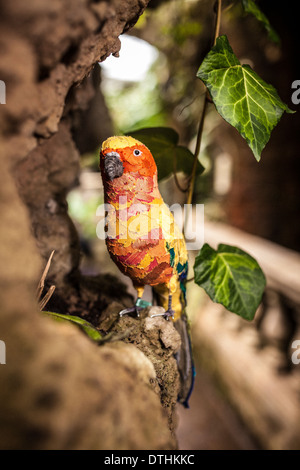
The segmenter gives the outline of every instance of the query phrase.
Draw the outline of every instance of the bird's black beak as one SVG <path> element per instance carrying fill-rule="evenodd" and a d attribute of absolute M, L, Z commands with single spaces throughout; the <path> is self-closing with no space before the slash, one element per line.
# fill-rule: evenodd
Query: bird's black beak
<path fill-rule="evenodd" d="M 104 158 L 104 169 L 108 179 L 112 181 L 112 180 L 121 176 L 122 176 L 124 169 L 124 167 L 119 154 L 118 153 L 118 152 L 113 151 L 108 153 L 107 153 Z"/>

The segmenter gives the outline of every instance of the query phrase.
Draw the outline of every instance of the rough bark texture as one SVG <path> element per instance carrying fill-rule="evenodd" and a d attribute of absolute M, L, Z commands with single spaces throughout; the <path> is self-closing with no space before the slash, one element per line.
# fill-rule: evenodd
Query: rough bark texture
<path fill-rule="evenodd" d="M 157 389 L 160 393 L 161 402 L 168 418 L 169 425 L 172 432 L 176 431 L 175 407 L 177 399 L 179 387 L 179 379 L 177 365 L 174 355 L 180 348 L 181 341 L 179 333 L 177 332 L 172 323 L 161 317 L 151 318 L 151 315 L 164 311 L 161 307 L 154 307 L 148 308 L 141 312 L 140 318 L 134 318 L 127 316 L 119 318 L 120 305 L 115 302 L 110 305 L 103 313 L 100 319 L 98 326 L 101 331 L 112 334 L 117 338 L 119 336 L 124 337 L 124 341 L 133 344 L 149 358 L 154 367 L 156 380 L 155 381 Z"/>
<path fill-rule="evenodd" d="M 147 4 L 147 0 L 120 0 L 93 2 L 86 0 L 40 1 L 32 0 L 1 3 L 0 78 L 6 82 L 6 104 L 0 108 L 1 141 L 0 206 L 1 219 L 0 242 L 0 306 L 0 337 L 6 344 L 6 365 L 0 365 L 0 446 L 4 449 L 172 449 L 177 445 L 173 432 L 178 376 L 173 354 L 178 346 L 178 337 L 171 323 L 154 319 L 118 319 L 115 312 L 131 301 L 124 286 L 106 276 L 88 278 L 80 275 L 80 250 L 78 236 L 67 211 L 66 193 L 76 183 L 79 173 L 79 151 L 107 137 L 109 119 L 103 118 L 104 106 L 93 107 L 93 125 L 99 119 L 96 127 L 88 126 L 89 140 L 82 139 L 77 133 L 83 122 L 93 97 L 100 101 L 96 75 L 91 73 L 96 64 L 112 53 L 117 55 L 120 45 L 118 36 L 133 25 Z M 91 319 L 105 331 L 119 332 L 134 327 L 125 340 L 97 346 L 72 325 L 57 324 L 37 311 L 35 289 L 46 260 L 53 249 L 55 253 L 48 280 L 56 286 L 54 303 L 59 311 L 80 314 Z M 118 291 L 118 304 L 110 304 Z"/>

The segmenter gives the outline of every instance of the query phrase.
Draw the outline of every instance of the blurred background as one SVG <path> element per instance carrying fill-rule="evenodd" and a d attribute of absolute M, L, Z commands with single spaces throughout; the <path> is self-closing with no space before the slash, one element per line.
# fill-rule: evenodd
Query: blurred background
<path fill-rule="evenodd" d="M 196 181 L 193 203 L 205 204 L 204 238 L 212 247 L 222 242 L 238 246 L 253 255 L 259 262 L 267 277 L 267 287 L 263 301 L 253 322 L 249 323 L 210 301 L 204 292 L 191 281 L 188 285 L 188 313 L 191 320 L 197 375 L 189 410 L 178 409 L 178 436 L 180 449 L 300 449 L 300 365 L 293 359 L 293 342 L 300 338 L 299 320 L 300 292 L 300 204 L 299 113 L 284 115 L 274 131 L 258 163 L 239 134 L 221 118 L 211 103 L 207 111 L 199 160 L 206 169 Z M 209 0 L 151 0 L 146 10 L 130 33 L 122 35 L 120 56 L 108 58 L 92 71 L 97 94 L 73 128 L 73 137 L 81 155 L 80 181 L 67 195 L 69 212 L 80 234 L 82 252 L 81 269 L 84 274 L 112 273 L 120 277 L 134 295 L 131 282 L 119 273 L 106 252 L 105 243 L 96 236 L 96 228 L 101 222 L 101 215 L 97 209 L 103 201 L 100 175 L 98 170 L 99 150 L 102 141 L 110 135 L 127 133 L 145 127 L 167 126 L 175 129 L 180 137 L 180 143 L 194 151 L 196 136 L 205 90 L 196 73 L 206 53 L 210 50 L 214 26 L 214 15 Z M 249 63 L 261 77 L 276 88 L 281 98 L 291 109 L 298 111 L 292 100 L 292 82 L 300 78 L 297 60 L 298 39 L 296 16 L 279 2 L 260 1 L 259 5 L 280 37 L 280 45 L 273 43 L 260 23 L 251 15 L 246 16 L 237 2 L 224 2 L 220 34 L 226 34 L 235 53 L 242 63 Z M 186 194 L 179 189 L 171 172 L 159 185 L 167 204 L 184 203 Z M 179 173 L 177 177 L 183 189 L 187 184 L 187 176 Z M 197 253 L 192 251 L 190 255 L 190 278 L 192 274 L 193 260 Z"/>

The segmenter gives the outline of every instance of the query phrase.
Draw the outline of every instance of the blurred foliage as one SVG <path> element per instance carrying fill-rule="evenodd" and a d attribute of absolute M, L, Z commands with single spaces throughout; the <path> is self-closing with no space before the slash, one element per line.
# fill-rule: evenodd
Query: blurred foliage
<path fill-rule="evenodd" d="M 279 37 L 277 33 L 271 25 L 268 19 L 264 13 L 262 12 L 257 4 L 254 0 L 242 0 L 242 5 L 245 12 L 254 15 L 257 20 L 262 24 L 268 33 L 270 39 L 274 42 L 278 44 L 281 42 Z"/>
<path fill-rule="evenodd" d="M 128 130 L 139 127 L 156 126 L 164 125 L 167 119 L 160 96 L 158 86 L 157 68 L 155 64 L 149 72 L 144 80 L 140 82 L 124 82 L 112 79 L 103 80 L 102 85 L 103 92 L 114 123 L 116 134 L 123 133 Z"/>
<path fill-rule="evenodd" d="M 96 216 L 96 211 L 99 205 L 103 203 L 103 196 L 101 190 L 88 191 L 84 191 L 84 189 L 76 188 L 68 194 L 67 198 L 70 216 L 74 220 L 80 234 L 87 239 L 92 239 L 96 237 L 96 225 L 99 220 Z M 99 182 L 101 178 L 99 174 Z"/>
<path fill-rule="evenodd" d="M 196 21 L 191 21 L 189 20 L 185 23 L 181 23 L 173 25 L 172 26 L 168 25 L 162 27 L 161 32 L 173 39 L 174 45 L 182 46 L 186 41 L 190 39 L 194 36 L 199 36 L 202 30 L 202 25 Z"/>
<path fill-rule="evenodd" d="M 164 69 L 159 71 L 157 84 L 161 101 L 168 120 L 167 125 L 176 129 L 179 134 L 182 144 L 189 145 L 196 135 L 202 103 L 201 97 L 205 91 L 204 86 L 194 78 L 202 60 L 211 47 L 211 35 L 213 30 L 214 20 L 213 4 L 211 0 L 193 1 L 173 0 L 168 2 L 164 2 L 154 10 L 146 11 L 146 20 L 140 28 L 131 32 L 158 48 L 165 60 Z"/>
<path fill-rule="evenodd" d="M 127 83 L 120 80 L 103 80 L 102 89 L 115 125 L 115 133 L 124 132 L 143 127 L 165 126 L 174 127 L 178 131 L 181 143 L 188 145 L 196 134 L 201 105 L 201 96 L 205 90 L 204 86 L 195 78 L 199 65 L 210 48 L 214 19 L 214 15 L 211 0 L 195 1 L 174 0 L 162 3 L 156 8 L 146 10 L 130 33 L 157 48 L 160 53 L 158 60 L 154 63 L 145 80 L 139 83 Z"/>
<path fill-rule="evenodd" d="M 158 180 L 160 180 L 167 177 L 174 172 L 183 172 L 188 176 L 190 176 L 192 172 L 194 157 L 193 153 L 186 147 L 178 145 L 179 139 L 179 135 L 174 129 L 166 127 L 150 127 L 131 132 L 131 136 L 144 143 L 155 157 L 158 170 Z M 196 171 L 196 175 L 203 174 L 204 169 L 198 160 Z"/>

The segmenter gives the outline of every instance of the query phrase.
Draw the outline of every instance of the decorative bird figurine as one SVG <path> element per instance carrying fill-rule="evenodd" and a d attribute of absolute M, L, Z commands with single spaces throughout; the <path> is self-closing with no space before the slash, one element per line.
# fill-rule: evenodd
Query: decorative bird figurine
<path fill-rule="evenodd" d="M 188 399 L 194 382 L 194 371 L 191 350 L 191 345 L 185 308 L 186 304 L 185 285 L 188 268 L 188 255 L 183 235 L 175 222 L 172 214 L 162 198 L 158 186 L 156 163 L 149 149 L 139 141 L 129 136 L 113 136 L 103 142 L 100 155 L 100 166 L 104 189 L 104 197 L 107 211 L 106 220 L 106 243 L 110 256 L 122 273 L 130 277 L 137 292 L 137 299 L 135 305 L 120 312 L 121 316 L 132 312 L 138 316 L 140 310 L 150 304 L 142 300 L 145 285 L 151 285 L 158 304 L 165 308 L 163 315 L 166 319 L 172 319 L 181 336 L 182 346 L 177 355 L 177 359 L 181 380 L 181 388 L 178 399 L 184 406 L 188 407 Z"/>

